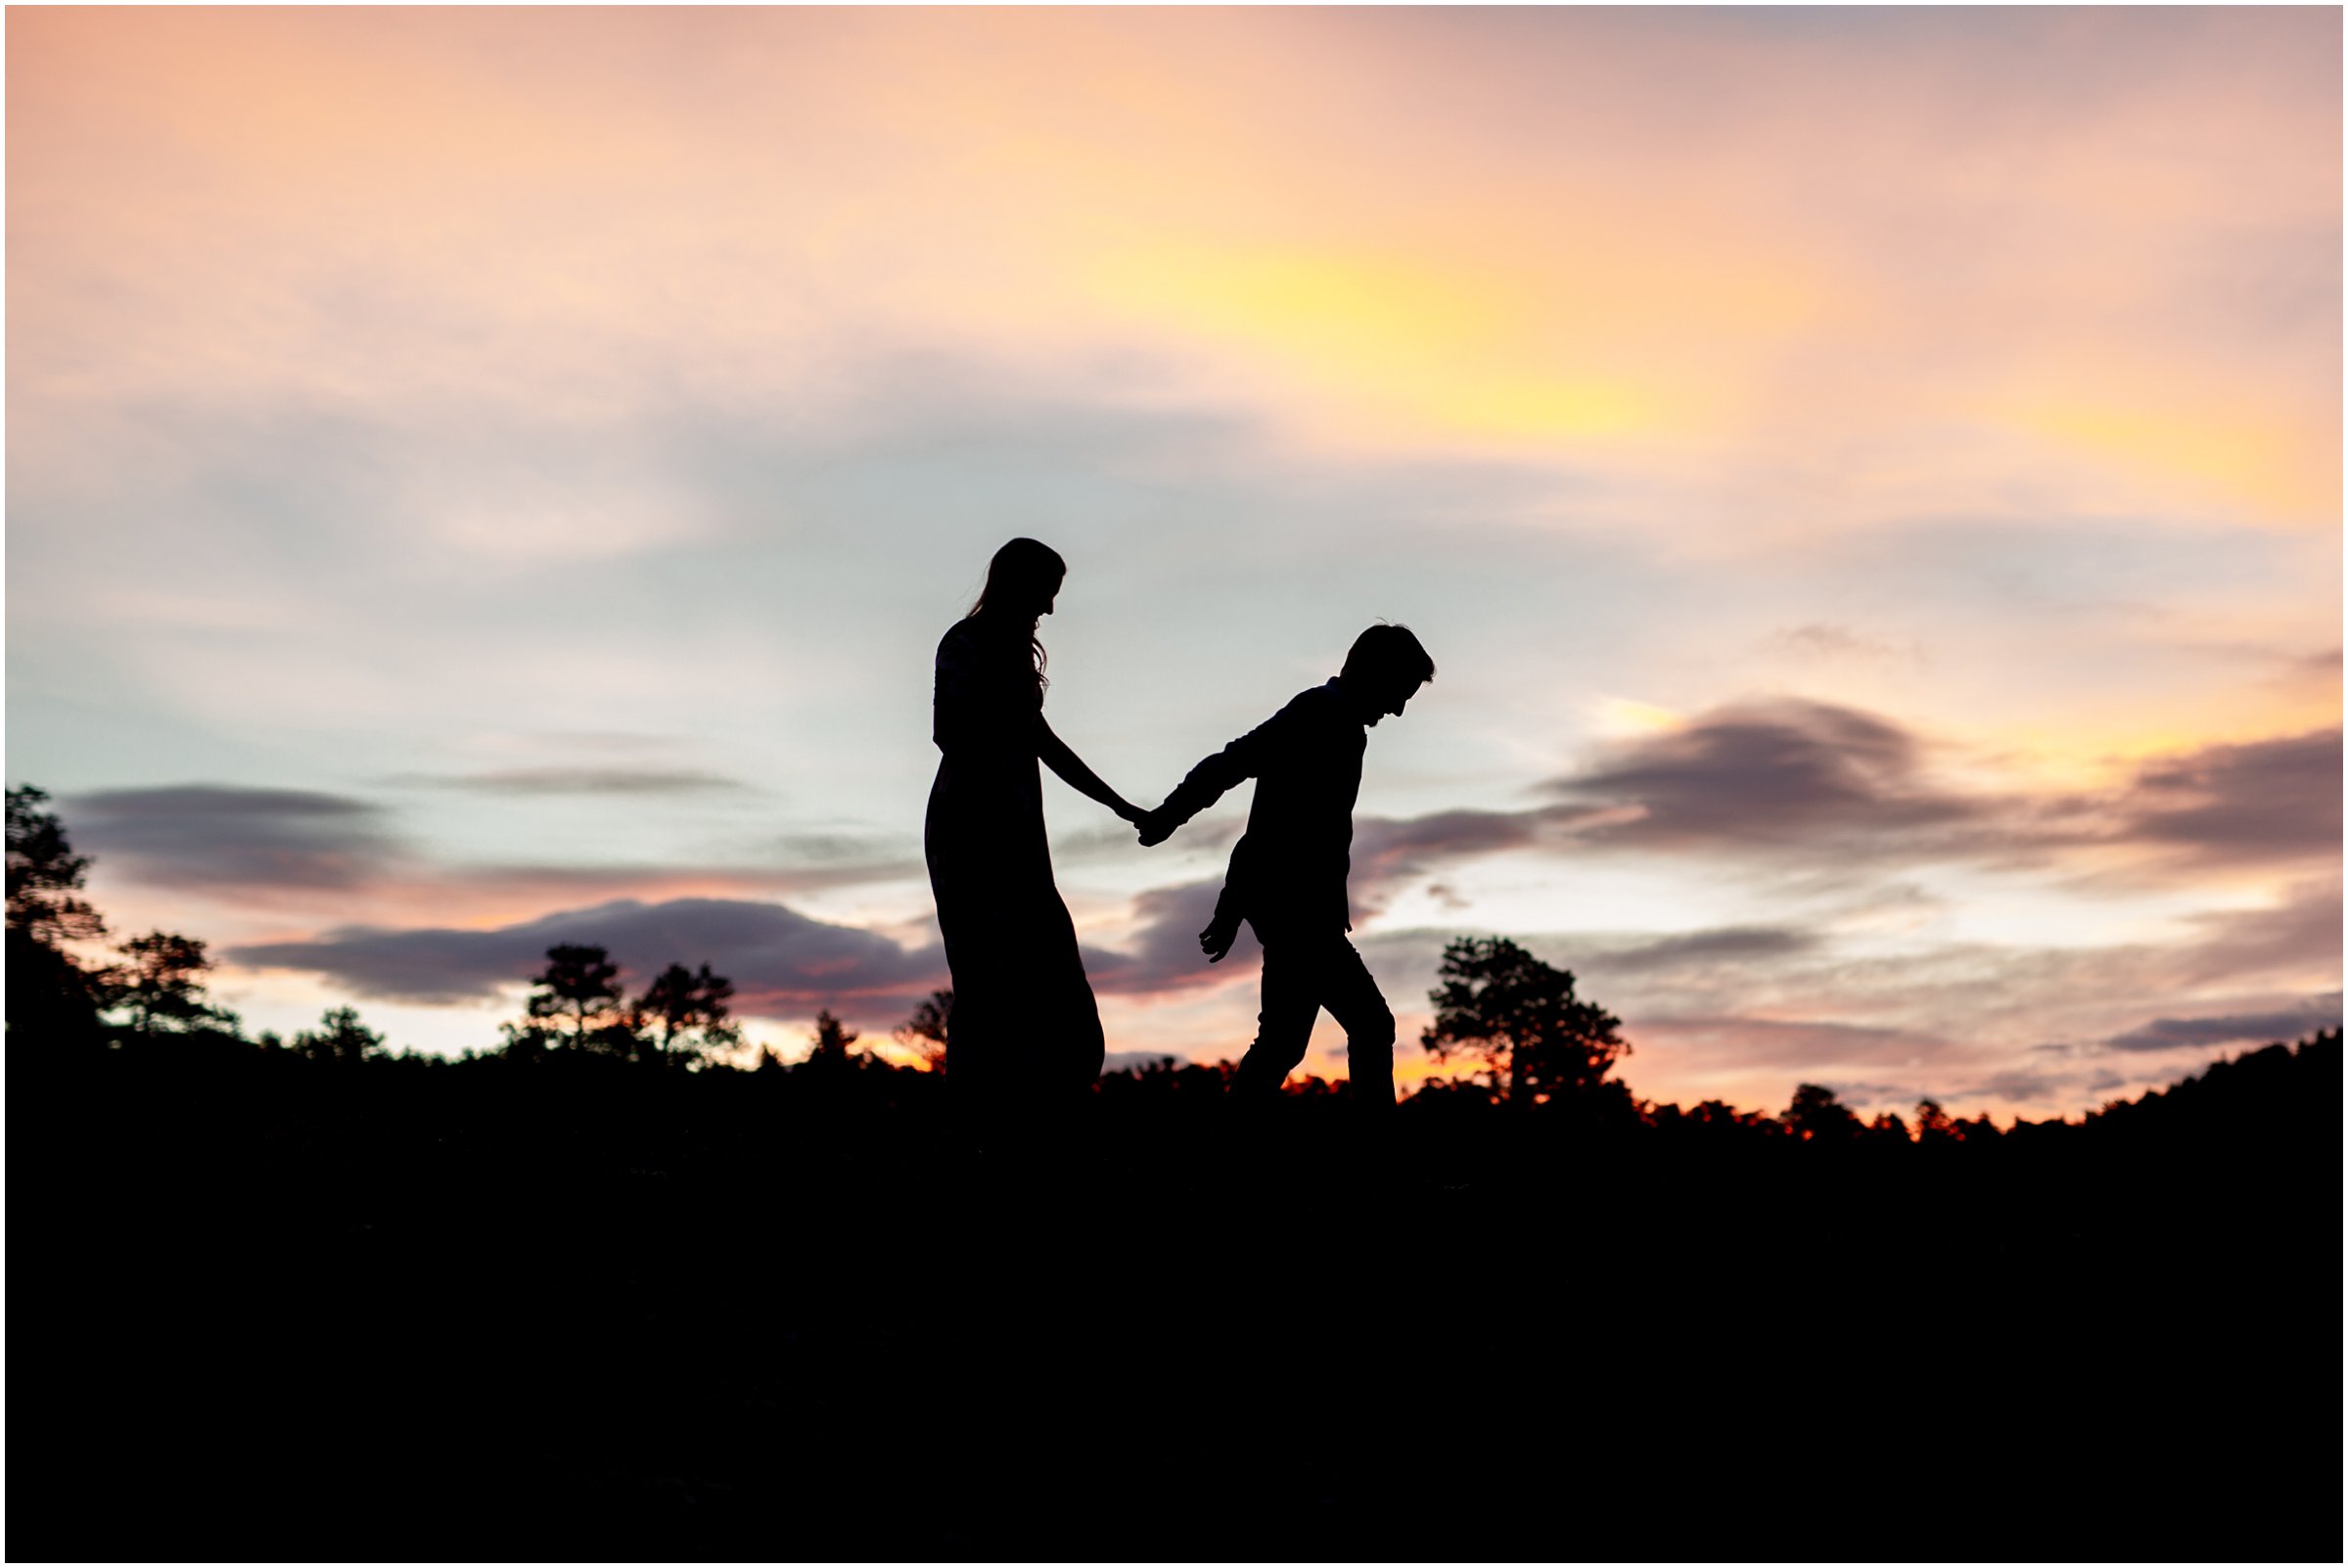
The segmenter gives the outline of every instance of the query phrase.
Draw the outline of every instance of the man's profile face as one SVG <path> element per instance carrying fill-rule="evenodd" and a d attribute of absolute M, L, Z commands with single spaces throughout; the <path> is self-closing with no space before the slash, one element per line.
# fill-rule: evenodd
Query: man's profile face
<path fill-rule="evenodd" d="M 1423 683 L 1414 676 L 1389 676 L 1368 694 L 1372 711 L 1365 721 L 1370 727 L 1376 726 L 1387 714 L 1400 717 L 1409 701 Z"/>

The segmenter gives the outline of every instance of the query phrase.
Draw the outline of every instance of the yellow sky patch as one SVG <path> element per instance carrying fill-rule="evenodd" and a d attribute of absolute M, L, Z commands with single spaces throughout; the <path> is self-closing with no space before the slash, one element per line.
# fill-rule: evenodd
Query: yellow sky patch
<path fill-rule="evenodd" d="M 2040 403 L 2017 408 L 2012 417 L 2024 428 L 2068 448 L 2151 478 L 2156 485 L 2181 483 L 2245 505 L 2264 520 L 2338 526 L 2341 494 L 2338 441 L 2318 438 L 2280 419 L 2249 417 L 2228 407 L 2165 407 L 2116 401 Z"/>
<path fill-rule="evenodd" d="M 1743 377 L 1723 372 L 1720 344 L 1777 334 L 1801 315 L 1806 292 L 1789 279 L 1734 267 L 1707 277 L 1673 276 L 1635 258 L 1602 252 L 1550 254 L 1537 275 L 1388 253 L 1237 247 L 1136 250 L 1106 258 L 1094 277 L 1095 292 L 1106 304 L 1220 351 L 1309 398 L 1303 422 L 1391 437 L 1397 432 L 1526 443 L 1678 436 L 1719 425 Z"/>
<path fill-rule="evenodd" d="M 1634 737 L 1675 732 L 1686 727 L 1687 721 L 1683 715 L 1664 708 L 1633 700 L 1601 695 L 1591 705 L 1600 733 L 1613 737 Z"/>

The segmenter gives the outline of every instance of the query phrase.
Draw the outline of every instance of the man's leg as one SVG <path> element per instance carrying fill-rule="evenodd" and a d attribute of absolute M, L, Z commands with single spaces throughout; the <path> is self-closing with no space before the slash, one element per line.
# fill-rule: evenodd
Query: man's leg
<path fill-rule="evenodd" d="M 1373 1113 L 1391 1109 L 1394 1099 L 1393 1064 L 1395 1025 L 1391 1012 L 1357 949 L 1340 934 L 1300 937 L 1284 934 L 1264 943 L 1263 1001 L 1258 1038 L 1241 1063 L 1232 1091 L 1250 1096 L 1273 1094 L 1306 1055 L 1314 1017 L 1324 1005 L 1347 1032 L 1351 1091 L 1358 1105 Z"/>
<path fill-rule="evenodd" d="M 1360 1111 L 1381 1123 L 1392 1110 L 1395 1097 L 1394 1071 L 1395 1020 L 1382 994 L 1351 942 L 1339 937 L 1321 951 L 1319 964 L 1320 1001 L 1347 1032 L 1350 1092 Z"/>
<path fill-rule="evenodd" d="M 1276 1096 L 1288 1073 L 1303 1061 L 1322 997 L 1317 965 L 1312 962 L 1312 944 L 1278 935 L 1266 941 L 1258 927 L 1264 949 L 1259 1033 L 1241 1061 L 1230 1087 L 1234 1098 L 1263 1102 Z"/>

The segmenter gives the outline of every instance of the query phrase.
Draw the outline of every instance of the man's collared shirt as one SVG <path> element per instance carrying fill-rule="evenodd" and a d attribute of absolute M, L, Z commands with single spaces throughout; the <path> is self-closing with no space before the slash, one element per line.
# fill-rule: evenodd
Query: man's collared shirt
<path fill-rule="evenodd" d="M 1258 780 L 1246 832 L 1232 853 L 1223 903 L 1256 924 L 1261 937 L 1266 916 L 1277 925 L 1350 931 L 1347 891 L 1353 822 L 1366 743 L 1366 725 L 1335 678 L 1301 693 L 1270 718 L 1195 766 L 1161 807 L 1178 822 L 1187 820 L 1248 777 Z"/>

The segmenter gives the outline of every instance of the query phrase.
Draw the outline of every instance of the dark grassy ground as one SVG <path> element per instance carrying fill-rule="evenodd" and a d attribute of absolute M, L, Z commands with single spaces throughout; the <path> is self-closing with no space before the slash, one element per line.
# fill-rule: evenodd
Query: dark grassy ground
<path fill-rule="evenodd" d="M 1363 1172 L 1329 1102 L 1294 1101 L 1250 1137 L 1204 1100 L 1096 1104 L 1068 1153 L 1010 1171 L 965 1153 L 926 1098 L 616 1070 L 576 1074 L 123 1051 L 11 1060 L 10 1557 L 25 1559 L 2024 1559 L 2338 1561 L 2341 1549 L 2338 1060 L 2259 1124 L 1941 1151 L 1675 1147 L 1514 1117 L 1403 1118 L 1403 1178 Z"/>

